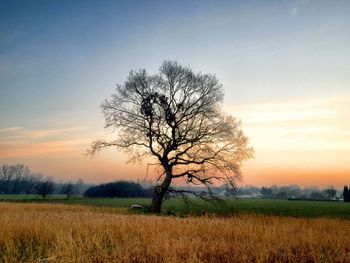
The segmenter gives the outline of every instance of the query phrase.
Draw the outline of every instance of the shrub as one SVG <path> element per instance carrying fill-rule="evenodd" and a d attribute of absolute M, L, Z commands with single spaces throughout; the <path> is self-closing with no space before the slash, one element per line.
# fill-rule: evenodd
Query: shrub
<path fill-rule="evenodd" d="M 350 202 L 350 192 L 347 186 L 344 186 L 343 194 L 344 202 Z"/>
<path fill-rule="evenodd" d="M 149 197 L 153 194 L 152 193 L 151 191 L 147 189 L 143 189 L 141 185 L 136 183 L 128 182 L 124 181 L 120 181 L 118 182 L 114 182 L 100 185 L 92 187 L 89 188 L 85 191 L 84 196 L 89 197 Z"/>

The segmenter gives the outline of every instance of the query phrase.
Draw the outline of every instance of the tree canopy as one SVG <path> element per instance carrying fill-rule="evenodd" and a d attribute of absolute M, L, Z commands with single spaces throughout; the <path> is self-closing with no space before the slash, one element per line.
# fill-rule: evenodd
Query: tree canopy
<path fill-rule="evenodd" d="M 233 187 L 235 181 L 240 175 L 240 166 L 243 161 L 251 157 L 253 150 L 248 145 L 248 140 L 240 126 L 240 121 L 222 111 L 223 88 L 216 76 L 211 74 L 195 73 L 189 67 L 185 67 L 173 61 L 164 61 L 159 70 L 158 74 L 149 75 L 145 70 L 131 71 L 126 81 L 122 84 L 118 84 L 115 92 L 110 99 L 104 101 L 101 106 L 105 118 L 106 128 L 111 128 L 116 134 L 114 141 L 98 140 L 93 143 L 89 153 L 93 155 L 103 148 L 113 146 L 129 153 L 132 160 L 152 159 L 151 165 L 157 165 L 161 168 L 158 177 L 159 184 L 155 187 L 152 205 L 152 212 L 159 212 L 164 195 L 175 190 L 170 186 L 174 179 L 185 178 L 188 184 L 203 184 L 207 186 L 210 193 L 210 185 L 217 181 L 227 182 Z"/>

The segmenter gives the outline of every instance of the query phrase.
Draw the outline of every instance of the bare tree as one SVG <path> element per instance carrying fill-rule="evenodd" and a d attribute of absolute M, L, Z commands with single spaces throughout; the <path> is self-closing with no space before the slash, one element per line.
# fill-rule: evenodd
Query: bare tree
<path fill-rule="evenodd" d="M 12 172 L 13 176 L 12 189 L 11 189 L 13 194 L 19 194 L 23 189 L 21 188 L 23 188 L 26 177 L 30 175 L 30 171 L 29 168 L 23 165 L 19 164 L 12 166 Z"/>
<path fill-rule="evenodd" d="M 35 188 L 35 192 L 39 195 L 41 195 L 44 200 L 46 196 L 53 193 L 54 189 L 54 183 L 50 180 L 46 180 L 37 183 Z"/>
<path fill-rule="evenodd" d="M 24 191 L 26 180 L 29 175 L 30 177 L 30 171 L 28 167 L 21 164 L 10 165 L 8 164 L 3 164 L 0 170 L 0 193 L 13 194 L 17 194 Z"/>
<path fill-rule="evenodd" d="M 328 188 L 324 190 L 324 192 L 328 199 L 334 199 L 336 197 L 337 191 L 333 186 L 332 186 L 328 187 Z"/>
<path fill-rule="evenodd" d="M 148 75 L 144 69 L 137 72 L 131 71 L 127 80 L 122 84 L 117 85 L 116 93 L 102 103 L 101 107 L 105 118 L 106 128 L 110 128 L 117 133 L 116 139 L 112 141 L 98 140 L 94 142 L 88 153 L 93 155 L 103 148 L 113 146 L 130 153 L 131 160 L 154 159 L 149 165 L 157 165 L 160 169 L 157 185 L 154 190 L 151 211 L 158 214 L 161 210 L 162 202 L 166 194 L 175 190 L 170 186 L 175 179 L 184 178 L 191 184 L 203 184 L 208 187 L 209 193 L 212 194 L 209 186 L 216 181 L 227 181 L 233 188 L 236 179 L 240 176 L 239 168 L 242 161 L 251 157 L 253 150 L 248 145 L 248 141 L 241 130 L 239 121 L 221 110 L 221 105 L 223 98 L 223 89 L 217 78 L 210 74 L 194 73 L 190 68 L 181 66 L 176 62 L 164 61 L 158 74 Z"/>
<path fill-rule="evenodd" d="M 75 186 L 72 182 L 68 182 L 68 183 L 63 184 L 61 188 L 61 193 L 66 195 L 67 197 L 67 199 L 69 199 L 71 195 L 75 194 L 76 192 L 76 184 Z"/>
<path fill-rule="evenodd" d="M 35 193 L 35 187 L 37 184 L 37 183 L 41 181 L 43 177 L 43 175 L 39 173 L 31 173 L 25 177 L 24 182 L 24 191 L 26 194 L 30 194 Z"/>
<path fill-rule="evenodd" d="M 0 193 L 7 194 L 11 193 L 10 192 L 10 185 L 12 181 L 13 178 L 12 167 L 13 166 L 9 165 L 4 164 L 1 168 L 0 175 Z"/>

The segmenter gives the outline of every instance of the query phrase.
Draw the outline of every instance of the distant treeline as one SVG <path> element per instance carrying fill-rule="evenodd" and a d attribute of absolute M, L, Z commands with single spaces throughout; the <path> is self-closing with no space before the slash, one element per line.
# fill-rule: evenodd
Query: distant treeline
<path fill-rule="evenodd" d="M 50 177 L 46 177 L 39 173 L 35 173 L 31 172 L 29 168 L 21 164 L 11 165 L 5 164 L 0 167 L 0 194 L 37 194 L 43 196 L 44 198 L 48 195 L 53 194 L 65 194 L 68 198 L 72 195 L 81 195 L 91 185 L 87 185 L 80 179 L 75 182 L 56 182 Z"/>
<path fill-rule="evenodd" d="M 47 195 L 58 194 L 64 194 L 68 198 L 74 195 L 83 195 L 87 197 L 152 197 L 152 189 L 144 189 L 140 184 L 131 182 L 122 181 L 103 184 L 95 186 L 86 184 L 80 179 L 75 182 L 56 182 L 50 177 L 46 177 L 41 174 L 31 172 L 29 168 L 21 164 L 11 165 L 5 164 L 0 167 L 0 194 L 34 194 L 41 195 L 44 199 Z"/>
<path fill-rule="evenodd" d="M 346 186 L 343 191 L 338 190 L 331 186 L 327 188 L 323 189 L 319 189 L 314 187 L 301 188 L 295 185 L 290 186 L 279 186 L 263 187 L 259 188 L 254 186 L 248 187 L 240 188 L 236 194 L 239 196 L 246 196 L 266 198 L 286 199 L 291 198 L 302 199 L 325 200 L 335 200 L 344 199 L 346 202 L 350 196 L 350 192 Z"/>
<path fill-rule="evenodd" d="M 50 177 L 46 177 L 39 173 L 32 173 L 29 168 L 21 164 L 11 165 L 5 164 L 0 167 L 0 194 L 36 194 L 41 195 L 44 199 L 47 195 L 54 194 L 64 194 L 68 198 L 73 195 L 83 195 L 87 197 L 152 197 L 153 186 L 150 182 L 142 184 L 124 181 L 108 183 L 95 186 L 90 184 L 86 184 L 80 179 L 75 182 L 59 182 L 55 181 Z M 219 187 L 215 187 L 211 190 L 217 195 L 222 197 L 229 196 L 233 196 L 253 198 L 300 199 L 327 200 L 343 200 L 350 203 L 350 191 L 348 186 L 344 186 L 343 191 L 335 189 L 334 187 L 329 187 L 325 189 L 320 189 L 313 187 L 301 188 L 296 185 L 286 186 L 257 187 L 253 186 L 240 187 L 236 192 L 229 191 L 225 185 Z M 200 192 L 205 192 L 205 188 L 198 187 L 194 188 L 188 188 L 182 187 L 183 190 L 188 190 Z"/>

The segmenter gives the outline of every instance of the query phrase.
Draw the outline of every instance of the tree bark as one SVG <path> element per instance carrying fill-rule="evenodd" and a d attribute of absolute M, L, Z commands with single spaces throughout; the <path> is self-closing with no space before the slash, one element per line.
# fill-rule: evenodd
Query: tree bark
<path fill-rule="evenodd" d="M 172 173 L 170 169 L 166 169 L 166 176 L 164 180 L 161 185 L 159 185 L 155 186 L 153 194 L 152 202 L 151 207 L 151 212 L 154 213 L 159 214 L 161 211 L 161 207 L 163 202 L 164 196 L 168 189 L 171 183 L 172 177 Z"/>
<path fill-rule="evenodd" d="M 154 213 L 159 214 L 161 212 L 161 208 L 164 196 L 164 194 L 161 188 L 161 186 L 156 186 L 154 189 L 152 201 L 151 208 L 151 212 Z"/>

